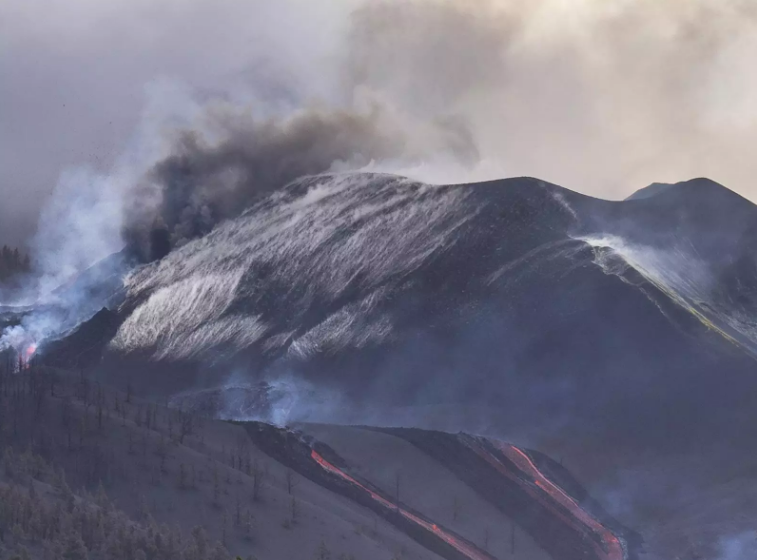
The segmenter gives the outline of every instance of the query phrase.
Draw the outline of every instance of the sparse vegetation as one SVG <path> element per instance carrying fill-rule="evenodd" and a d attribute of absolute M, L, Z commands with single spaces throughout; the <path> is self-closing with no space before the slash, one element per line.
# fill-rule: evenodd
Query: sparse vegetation
<path fill-rule="evenodd" d="M 286 481 L 287 491 L 289 495 L 292 495 L 294 489 L 298 482 L 297 477 L 291 469 L 287 469 L 286 474 Z"/>
<path fill-rule="evenodd" d="M 331 560 L 331 552 L 327 546 L 326 546 L 325 542 L 321 541 L 321 542 L 316 550 L 315 556 L 315 560 Z"/>
<path fill-rule="evenodd" d="M 19 558 L 29 558 L 29 550 L 34 551 L 34 557 L 73 560 L 126 560 L 130 558 L 149 558 L 155 560 L 221 560 L 229 557 L 220 543 L 209 549 L 203 530 L 193 531 L 191 539 L 185 539 L 179 530 L 157 525 L 150 517 L 143 523 L 133 521 L 125 513 L 114 508 L 102 487 L 94 497 L 88 493 L 74 494 L 68 486 L 63 475 L 54 471 L 42 458 L 30 452 L 18 456 L 6 448 L 2 463 L 5 472 L 10 474 L 10 481 L 0 485 L 0 542 Z"/>
<path fill-rule="evenodd" d="M 376 520 L 346 537 L 343 530 L 308 522 L 313 516 L 312 504 L 299 493 L 306 480 L 294 471 L 268 459 L 252 443 L 247 433 L 237 426 L 198 417 L 185 409 L 173 409 L 140 399 L 129 385 L 124 392 L 97 383 L 80 371 L 74 373 L 50 368 L 36 360 L 26 364 L 10 351 L 0 355 L 0 560 L 227 560 L 242 551 L 241 559 L 256 560 L 250 550 L 262 545 L 270 550 L 271 538 L 296 543 L 304 538 L 302 550 L 315 550 L 318 558 L 333 560 L 356 560 L 349 551 L 331 550 L 332 539 L 350 539 L 386 545 Z M 205 443 L 208 425 L 217 433 L 236 434 L 220 443 Z M 312 528 L 324 526 L 325 531 L 312 533 Z M 400 476 L 397 472 L 396 488 L 398 500 Z M 291 532 L 282 539 L 280 528 Z M 280 560 L 280 554 L 264 558 Z"/>
<path fill-rule="evenodd" d="M 457 521 L 459 519 L 462 512 L 462 504 L 460 500 L 457 496 L 453 496 L 452 513 L 452 517 L 453 521 Z"/>
<path fill-rule="evenodd" d="M 143 558 L 147 560 L 224 560 L 230 557 L 223 544 L 212 544 L 202 527 L 195 530 L 186 539 L 178 528 L 159 525 L 151 515 L 151 508 L 143 494 L 136 498 L 135 516 L 115 507 L 106 490 L 106 486 L 117 487 L 137 482 L 124 464 L 124 458 L 133 455 L 138 446 L 142 470 L 153 485 L 164 486 L 163 476 L 170 474 L 169 460 L 179 438 L 186 439 L 192 430 L 180 431 L 173 440 L 159 428 L 161 413 L 166 426 L 168 418 L 178 416 L 185 427 L 196 423 L 185 420 L 189 415 L 147 404 L 129 405 L 132 396 L 109 395 L 104 387 L 93 384 L 81 373 L 77 376 L 53 370 L 34 362 L 17 364 L 12 352 L 0 353 L 0 542 L 0 558 L 42 558 L 54 560 L 111 560 Z M 178 469 L 179 487 L 186 488 L 192 481 L 183 462 Z M 250 520 L 244 528 L 240 522 L 239 531 L 251 540 L 252 524 Z M 69 481 L 80 490 L 72 491 Z M 149 459 L 148 448 L 156 459 Z"/>

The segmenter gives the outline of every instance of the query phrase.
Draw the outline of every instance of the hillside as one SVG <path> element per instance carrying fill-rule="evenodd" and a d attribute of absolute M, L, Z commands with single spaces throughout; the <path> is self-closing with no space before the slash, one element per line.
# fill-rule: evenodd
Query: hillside
<path fill-rule="evenodd" d="M 0 558 L 131 559 L 220 560 L 233 557 L 279 560 L 294 558 L 495 560 L 505 558 L 599 560 L 635 559 L 636 536 L 629 543 L 631 555 L 613 556 L 587 545 L 567 546 L 569 536 L 596 522 L 581 521 L 580 509 L 574 522 L 546 506 L 549 494 L 521 478 L 520 468 L 502 458 L 515 478 L 507 478 L 490 469 L 491 484 L 508 484 L 510 489 L 494 502 L 447 464 L 389 432 L 332 426 L 302 426 L 298 431 L 261 424 L 230 424 L 135 398 L 130 389 L 120 393 L 84 378 L 33 363 L 20 372 L 0 374 L 0 496 Z M 348 484 L 310 457 L 317 453 L 320 461 L 350 462 L 341 466 L 373 487 L 374 499 L 363 499 L 357 486 Z M 413 436 L 431 442 L 444 434 L 418 431 Z M 627 530 L 608 524 L 624 538 Z M 385 505 L 375 499 L 376 493 L 386 496 Z M 396 507 L 408 508 L 398 517 Z"/>
<path fill-rule="evenodd" d="M 523 178 L 464 185 L 431 186 L 388 175 L 348 174 L 304 178 L 271 195 L 208 234 L 122 276 L 123 268 L 102 263 L 99 270 L 59 292 L 56 305 L 5 312 L 1 319 L 21 333 L 19 352 L 34 348 L 48 366 L 79 371 L 106 387 L 131 387 L 136 397 L 208 417 L 282 425 L 356 425 L 476 434 L 561 458 L 573 475 L 619 525 L 641 532 L 650 558 L 667 560 L 674 554 L 714 554 L 723 540 L 750 530 L 747 520 L 756 515 L 750 492 L 754 436 L 751 428 L 757 388 L 754 313 L 756 298 L 754 247 L 757 213 L 753 204 L 712 181 L 699 179 L 671 186 L 650 196 L 615 202 L 593 199 L 535 179 Z M 98 294 L 86 299 L 91 319 L 71 328 L 65 306 L 68 292 Z M 74 288 L 99 277 L 107 279 L 102 290 Z M 63 316 L 66 329 L 57 333 L 50 318 Z M 477 546 L 472 528 L 460 528 Z M 32 327 L 48 327 L 46 337 Z"/>
<path fill-rule="evenodd" d="M 375 559 L 410 558 L 429 560 L 438 558 L 373 514 L 295 474 L 257 449 L 239 426 L 197 417 L 99 386 L 85 378 L 77 379 L 44 368 L 20 375 L 0 374 L 0 446 L 3 459 L 0 471 L 0 558 L 23 557 L 25 548 L 32 558 L 155 559 L 219 560 L 233 557 L 265 559 L 316 558 L 319 550 L 327 550 L 335 558 Z"/>

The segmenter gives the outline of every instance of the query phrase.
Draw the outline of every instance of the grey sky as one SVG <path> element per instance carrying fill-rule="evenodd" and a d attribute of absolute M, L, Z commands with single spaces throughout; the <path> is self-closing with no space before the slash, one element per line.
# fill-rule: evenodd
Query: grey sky
<path fill-rule="evenodd" d="M 274 95 L 277 81 L 281 83 L 283 97 L 291 96 L 297 79 L 306 80 L 314 68 L 298 67 L 298 50 L 317 60 L 319 47 L 326 48 L 331 24 L 338 20 L 329 9 L 315 10 L 303 1 L 175 1 L 75 0 L 71 1 L 9 0 L 0 5 L 0 240 L 19 242 L 34 232 L 38 211 L 53 190 L 62 169 L 87 163 L 106 170 L 125 148 L 139 122 L 150 84 L 162 79 L 175 79 L 201 91 L 231 92 L 253 88 L 260 75 L 264 75 L 265 86 Z M 310 25 L 320 28 L 318 43 L 307 45 Z M 272 52 L 287 62 L 284 68 L 273 63 Z"/>
<path fill-rule="evenodd" d="M 652 181 L 675 181 L 705 174 L 752 198 L 756 197 L 757 76 L 751 68 L 757 57 L 756 4 L 750 0 L 481 0 L 477 1 L 257 0 L 128 0 L 6 0 L 0 4 L 0 242 L 22 243 L 34 233 L 40 209 L 47 204 L 66 204 L 63 197 L 51 198 L 62 170 L 86 164 L 107 175 L 124 154 L 150 150 L 145 128 L 171 129 L 175 120 L 186 128 L 186 116 L 212 98 L 259 115 L 285 115 L 304 108 L 338 108 L 364 112 L 377 104 L 405 126 L 403 143 L 437 145 L 425 122 L 454 120 L 474 140 L 480 159 L 473 166 L 415 149 L 413 162 L 373 162 L 376 168 L 408 172 L 429 180 L 448 181 L 526 174 L 538 176 L 576 190 L 610 198 L 620 198 Z M 185 93 L 170 96 L 167 80 Z"/>

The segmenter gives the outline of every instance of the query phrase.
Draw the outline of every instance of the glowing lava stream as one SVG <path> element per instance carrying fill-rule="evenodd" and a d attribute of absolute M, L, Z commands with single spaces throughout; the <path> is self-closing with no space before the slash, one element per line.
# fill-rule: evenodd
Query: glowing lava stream
<path fill-rule="evenodd" d="M 355 479 L 324 459 L 321 455 L 312 449 L 311 457 L 325 470 L 345 480 L 369 493 L 372 499 L 389 509 L 398 511 L 402 516 L 427 530 L 443 540 L 462 554 L 472 560 L 496 560 L 491 555 L 484 553 L 473 546 L 451 535 L 436 525 L 426 521 L 386 499 L 367 488 Z"/>
<path fill-rule="evenodd" d="M 562 489 L 542 474 L 530 458 L 521 450 L 511 445 L 497 442 L 497 447 L 524 472 L 533 476 L 537 485 L 547 492 L 558 502 L 568 509 L 577 518 L 600 535 L 608 550 L 608 558 L 623 560 L 624 552 L 619 540 L 615 535 L 584 510 L 577 502 Z"/>
<path fill-rule="evenodd" d="M 498 459 L 481 446 L 478 442 L 466 441 L 466 444 L 503 474 L 517 482 L 538 501 L 553 512 L 552 513 L 581 532 L 589 529 L 601 539 L 602 545 L 591 540 L 600 558 L 608 560 L 625 560 L 626 556 L 624 547 L 620 540 L 614 534 L 588 513 L 571 497 L 546 477 L 523 451 L 512 445 L 496 441 L 488 440 L 528 478 L 534 485 L 524 485 L 522 480 L 518 480 Z M 542 493 L 546 493 L 551 499 L 565 508 L 573 517 L 567 517 L 543 497 Z"/>

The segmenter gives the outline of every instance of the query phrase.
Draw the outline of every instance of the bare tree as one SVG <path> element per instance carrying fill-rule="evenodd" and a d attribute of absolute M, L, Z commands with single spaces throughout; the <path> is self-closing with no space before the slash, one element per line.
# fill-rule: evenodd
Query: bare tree
<path fill-rule="evenodd" d="M 452 517 L 453 521 L 457 521 L 462 511 L 462 506 L 461 502 L 457 496 L 453 497 L 452 513 Z"/>
<path fill-rule="evenodd" d="M 222 518 L 222 543 L 225 547 L 227 544 L 228 522 L 228 515 L 226 511 L 227 510 L 224 510 Z"/>
<path fill-rule="evenodd" d="M 331 560 L 331 553 L 323 540 L 321 542 L 316 550 L 315 559 L 318 560 Z"/>
<path fill-rule="evenodd" d="M 186 469 L 184 463 L 181 463 L 179 467 L 179 488 L 183 490 L 186 489 L 187 485 L 186 479 L 187 477 Z"/>
<path fill-rule="evenodd" d="M 102 430 L 103 424 L 103 416 L 105 404 L 105 398 L 101 387 L 99 383 L 97 386 L 96 398 L 98 430 Z"/>
<path fill-rule="evenodd" d="M 291 519 L 293 524 L 297 523 L 299 516 L 299 505 L 297 500 L 295 496 L 291 496 L 290 509 Z"/>
<path fill-rule="evenodd" d="M 515 522 L 511 520 L 511 554 L 514 555 L 516 551 L 516 529 Z"/>
<path fill-rule="evenodd" d="M 218 471 L 216 466 L 214 466 L 213 471 L 213 505 L 220 508 L 220 485 Z"/>
<path fill-rule="evenodd" d="M 299 482 L 296 477 L 294 472 L 290 469 L 287 469 L 285 476 L 288 495 L 292 495 L 294 489 Z"/>
<path fill-rule="evenodd" d="M 72 435 L 74 419 L 73 416 L 73 408 L 70 399 L 66 398 L 63 402 L 61 408 L 61 415 L 62 413 L 61 423 L 66 433 L 67 447 L 70 452 L 72 445 Z"/>
<path fill-rule="evenodd" d="M 252 539 L 252 535 L 254 528 L 254 517 L 248 508 L 245 512 L 243 527 L 243 531 L 245 539 L 250 540 Z"/>
<path fill-rule="evenodd" d="M 399 512 L 400 508 L 400 493 L 401 477 L 401 473 L 399 470 L 396 472 L 395 485 L 395 497 L 396 511 Z"/>
<path fill-rule="evenodd" d="M 182 444 L 184 443 L 185 437 L 189 436 L 193 434 L 195 425 L 194 422 L 194 418 L 192 414 L 186 411 L 180 410 L 179 413 L 179 443 Z"/>
<path fill-rule="evenodd" d="M 253 481 L 253 496 L 252 494 L 253 501 L 259 501 L 261 498 L 261 489 L 263 473 L 260 467 L 260 465 L 257 459 L 255 459 L 252 466 L 252 470 L 251 474 Z"/>

